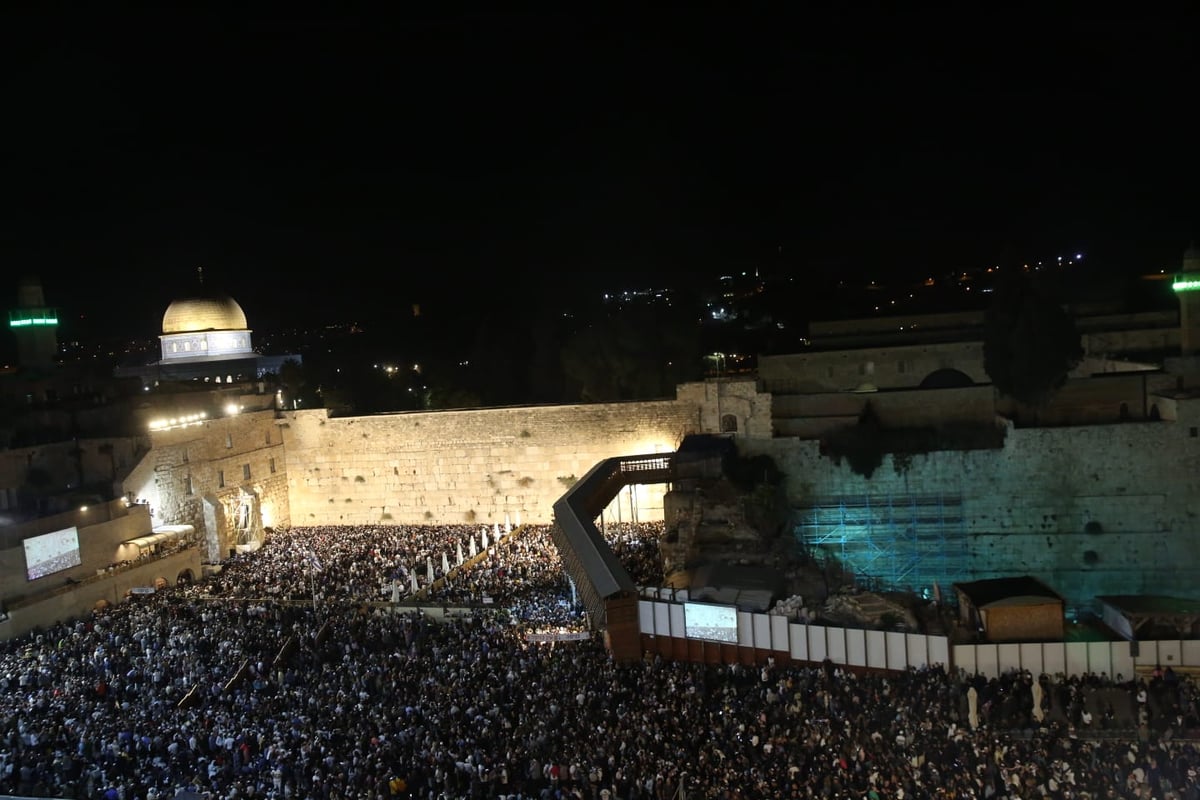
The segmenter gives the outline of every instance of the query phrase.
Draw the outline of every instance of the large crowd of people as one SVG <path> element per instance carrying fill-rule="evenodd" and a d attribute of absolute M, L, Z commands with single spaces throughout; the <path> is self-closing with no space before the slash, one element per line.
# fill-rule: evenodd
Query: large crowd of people
<path fill-rule="evenodd" d="M 700 664 L 647 656 L 635 664 L 616 663 L 576 605 L 547 528 L 529 525 L 498 532 L 467 526 L 331 526 L 273 530 L 257 552 L 238 555 L 201 580 L 124 602 L 0 644 L 0 793 L 113 800 L 284 798 L 303 800 L 430 798 L 553 800 L 673 800 L 677 798 L 803 798 L 861 800 L 1088 798 L 1200 800 L 1200 747 L 1186 736 L 1200 725 L 1196 685 L 1167 669 L 1150 676 L 1035 676 L 1015 671 L 988 680 L 935 665 L 893 673 L 862 673 L 830 664 Z M 625 525 L 603 531 L 638 581 L 657 581 L 656 525 Z M 570 636 L 532 636 L 551 629 Z"/>

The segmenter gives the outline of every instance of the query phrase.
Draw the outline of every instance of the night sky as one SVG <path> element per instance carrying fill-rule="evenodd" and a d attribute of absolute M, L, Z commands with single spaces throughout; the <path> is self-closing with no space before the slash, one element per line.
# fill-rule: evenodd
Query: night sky
<path fill-rule="evenodd" d="M 473 315 L 488 308 L 545 302 L 557 292 L 675 283 L 751 266 L 887 280 L 1082 251 L 1097 265 L 1144 271 L 1175 267 L 1183 249 L 1200 231 L 1196 16 L 1080 16 L 872 13 L 867 4 L 844 16 L 754 13 L 710 6 L 610 13 L 477 13 L 363 17 L 226 16 L 200 11 L 121 11 L 122 5 L 92 4 L 50 19 L 7 12 L 2 29 L 4 212 L 0 219 L 0 248 L 9 306 L 20 274 L 38 274 L 59 312 L 116 332 L 156 334 L 165 305 L 194 286 L 196 266 L 243 305 L 253 328 L 405 313 L 411 303 Z M 104 307 L 115 296 L 129 305 L 119 313 Z"/>

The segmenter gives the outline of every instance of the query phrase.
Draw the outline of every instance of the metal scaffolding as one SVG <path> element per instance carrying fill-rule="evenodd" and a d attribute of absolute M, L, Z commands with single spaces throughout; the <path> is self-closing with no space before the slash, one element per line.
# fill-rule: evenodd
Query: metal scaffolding
<path fill-rule="evenodd" d="M 932 589 L 935 583 L 945 592 L 953 582 L 967 578 L 967 542 L 961 495 L 894 495 L 887 494 L 832 497 L 819 499 L 808 505 L 795 507 L 794 537 L 803 550 L 819 561 L 835 558 L 864 584 L 886 590 L 921 592 Z"/>

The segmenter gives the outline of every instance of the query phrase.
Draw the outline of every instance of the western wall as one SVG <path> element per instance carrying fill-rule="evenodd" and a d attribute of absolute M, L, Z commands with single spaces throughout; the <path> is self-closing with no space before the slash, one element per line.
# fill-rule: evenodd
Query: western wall
<path fill-rule="evenodd" d="M 815 557 L 836 558 L 881 587 L 948 594 L 954 581 L 1031 574 L 1043 579 L 1075 607 L 1103 594 L 1157 593 L 1190 596 L 1200 570 L 1200 539 L 1197 535 L 1200 400 L 1155 393 L 1156 417 L 1093 424 L 1025 428 L 994 418 L 1006 431 L 999 449 L 952 450 L 885 459 L 868 479 L 822 452 L 818 438 L 773 436 L 771 395 L 757 391 L 754 380 L 726 380 L 679 386 L 676 400 L 388 414 L 330 419 L 325 410 L 250 414 L 155 436 L 155 448 L 138 470 L 155 476 L 164 510 L 162 521 L 194 523 L 219 555 L 235 544 L 237 507 L 255 503 L 263 525 L 507 524 L 552 522 L 552 506 L 575 480 L 606 458 L 674 451 L 688 434 L 726 432 L 743 456 L 768 455 L 784 471 L 790 518 L 783 533 Z M 908 417 L 919 400 L 926 416 L 940 414 L 939 404 L 962 401 L 962 391 L 911 391 L 871 394 L 881 419 Z M 609 521 L 661 521 L 665 485 L 633 486 L 604 512 Z M 1126 379 L 1111 382 L 1122 398 L 1129 392 Z"/>
<path fill-rule="evenodd" d="M 281 424 L 287 468 L 291 524 L 465 524 L 496 525 L 552 522 L 552 506 L 575 481 L 602 460 L 616 456 L 673 452 L 686 435 L 699 431 L 695 407 L 684 401 L 649 402 L 512 408 L 392 414 L 367 417 L 329 418 L 324 410 L 289 412 Z M 618 500 L 612 514 L 626 520 L 661 520 L 664 486 L 638 486 L 635 495 Z"/>

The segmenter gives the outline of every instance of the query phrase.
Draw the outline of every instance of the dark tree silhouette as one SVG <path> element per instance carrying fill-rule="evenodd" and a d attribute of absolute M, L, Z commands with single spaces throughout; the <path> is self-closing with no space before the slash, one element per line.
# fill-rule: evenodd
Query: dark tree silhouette
<path fill-rule="evenodd" d="M 1068 375 L 1080 362 L 1083 356 L 1081 338 L 1073 319 L 1047 285 L 1026 272 L 1014 272 L 1006 276 L 997 284 L 993 301 L 985 313 L 983 343 L 984 369 L 998 391 L 1024 404 L 1035 407 L 1044 406 L 1065 383 Z"/>

